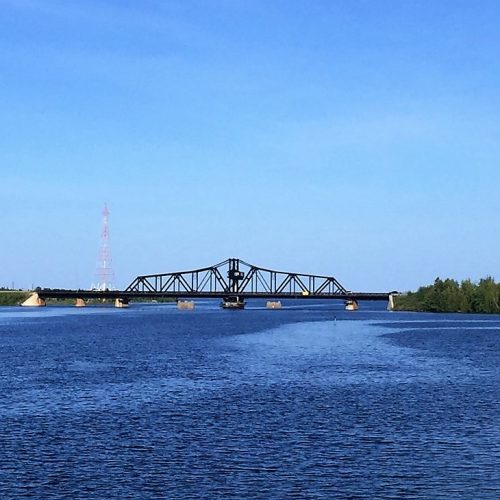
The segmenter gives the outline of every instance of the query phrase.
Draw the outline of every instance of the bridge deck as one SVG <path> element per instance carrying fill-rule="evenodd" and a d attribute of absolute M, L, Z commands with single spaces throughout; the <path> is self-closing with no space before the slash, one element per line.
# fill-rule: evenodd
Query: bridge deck
<path fill-rule="evenodd" d="M 225 292 L 137 292 L 114 290 L 107 291 L 81 290 L 43 289 L 37 291 L 39 297 L 46 299 L 50 298 L 71 299 L 81 298 L 84 299 L 104 299 L 113 300 L 117 298 L 130 300 L 137 299 L 163 299 L 167 298 L 174 299 L 206 299 L 223 298 L 232 294 Z M 385 301 L 389 300 L 390 293 L 351 292 L 349 293 L 327 294 L 312 294 L 304 295 L 301 293 L 283 293 L 275 294 L 264 292 L 244 292 L 237 295 L 243 299 L 321 299 L 348 300 Z"/>

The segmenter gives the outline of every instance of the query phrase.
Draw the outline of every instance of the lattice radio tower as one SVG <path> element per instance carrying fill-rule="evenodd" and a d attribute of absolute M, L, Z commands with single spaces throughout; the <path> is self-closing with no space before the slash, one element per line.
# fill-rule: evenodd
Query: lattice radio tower
<path fill-rule="evenodd" d="M 109 210 L 105 202 L 102 212 L 102 222 L 101 241 L 99 253 L 99 258 L 96 275 L 98 280 L 98 284 L 95 288 L 99 290 L 110 290 L 113 288 L 114 280 L 114 273 L 111 266 L 112 259 L 109 244 Z"/>

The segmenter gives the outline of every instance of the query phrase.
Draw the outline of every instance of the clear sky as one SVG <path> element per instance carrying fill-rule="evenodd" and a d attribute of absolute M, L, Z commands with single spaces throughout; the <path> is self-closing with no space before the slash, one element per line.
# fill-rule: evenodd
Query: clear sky
<path fill-rule="evenodd" d="M 498 274 L 500 183 L 500 4 L 497 0 L 348 0 L 171 0 L 0 0 L 0 230 L 0 285 L 71 287 L 88 287 L 94 282 L 103 202 L 110 207 L 110 241 L 117 286 L 124 287 L 138 274 L 173 271 L 205 266 L 234 256 L 268 268 L 334 275 L 351 290 L 407 290 L 433 281 L 436 276 L 473 279 Z"/>

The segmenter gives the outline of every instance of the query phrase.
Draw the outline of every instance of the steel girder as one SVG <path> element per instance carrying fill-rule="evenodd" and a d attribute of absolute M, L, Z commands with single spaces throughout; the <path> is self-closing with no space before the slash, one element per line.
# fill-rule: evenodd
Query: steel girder
<path fill-rule="evenodd" d="M 137 276 L 130 284 L 124 292 L 166 294 L 202 294 L 253 295 L 265 294 L 278 297 L 295 296 L 300 295 L 312 297 L 326 297 L 343 296 L 349 293 L 334 277 L 277 271 L 255 266 L 238 259 L 231 258 L 212 266 L 188 271 Z"/>

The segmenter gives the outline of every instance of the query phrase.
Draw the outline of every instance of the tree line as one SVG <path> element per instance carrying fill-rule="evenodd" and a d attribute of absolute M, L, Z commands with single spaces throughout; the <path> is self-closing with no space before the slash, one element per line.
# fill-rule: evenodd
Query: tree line
<path fill-rule="evenodd" d="M 410 292 L 405 295 L 396 297 L 395 310 L 435 312 L 491 313 L 500 313 L 500 283 L 496 283 L 492 277 L 486 277 L 475 283 L 469 279 L 461 282 L 451 279 L 444 280 L 437 278 L 432 285 L 420 287 L 416 292 Z"/>

